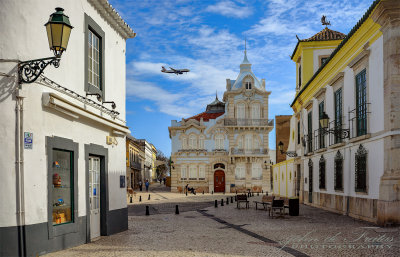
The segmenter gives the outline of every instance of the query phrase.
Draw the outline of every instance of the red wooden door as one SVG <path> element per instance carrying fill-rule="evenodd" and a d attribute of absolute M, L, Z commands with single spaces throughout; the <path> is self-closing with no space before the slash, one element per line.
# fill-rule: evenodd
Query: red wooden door
<path fill-rule="evenodd" d="M 214 174 L 214 192 L 224 192 L 225 190 L 225 175 L 224 171 L 220 170 L 216 170 Z"/>

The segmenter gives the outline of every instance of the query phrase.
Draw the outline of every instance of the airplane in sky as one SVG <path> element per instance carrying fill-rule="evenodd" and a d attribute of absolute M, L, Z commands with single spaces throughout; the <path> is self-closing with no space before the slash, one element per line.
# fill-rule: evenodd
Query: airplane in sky
<path fill-rule="evenodd" d="M 163 65 L 162 68 L 161 72 L 166 73 L 175 73 L 176 75 L 183 74 L 184 72 L 188 72 L 191 70 L 187 69 L 175 69 L 171 67 L 170 68 L 171 70 L 164 69 L 166 68 Z"/>

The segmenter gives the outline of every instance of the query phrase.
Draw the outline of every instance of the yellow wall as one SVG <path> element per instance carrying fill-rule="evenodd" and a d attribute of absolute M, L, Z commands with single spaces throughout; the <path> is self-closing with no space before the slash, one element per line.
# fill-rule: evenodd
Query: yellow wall
<path fill-rule="evenodd" d="M 307 103 L 315 94 L 319 89 L 325 87 L 330 80 L 332 79 L 350 63 L 353 59 L 356 56 L 363 50 L 363 46 L 368 43 L 371 45 L 373 43 L 380 37 L 383 36 L 380 30 L 380 25 L 374 23 L 372 19 L 368 18 L 346 43 L 336 54 L 329 62 L 325 67 L 313 80 L 308 86 L 306 90 L 297 98 L 295 103 L 292 106 L 295 112 L 297 112 L 302 108 L 302 104 Z M 293 60 L 297 60 L 294 57 Z M 299 51 L 298 49 L 296 53 Z M 306 82 L 303 85 L 308 82 L 304 81 Z"/>

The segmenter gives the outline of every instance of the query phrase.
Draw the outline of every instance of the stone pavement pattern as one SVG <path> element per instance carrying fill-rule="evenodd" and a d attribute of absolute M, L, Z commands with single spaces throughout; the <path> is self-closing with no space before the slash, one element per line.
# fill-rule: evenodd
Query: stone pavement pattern
<path fill-rule="evenodd" d="M 236 209 L 236 203 L 214 208 L 213 199 L 226 199 L 227 195 L 217 195 L 177 196 L 167 192 L 163 192 L 155 190 L 151 194 L 160 194 L 159 200 L 154 199 L 143 203 L 129 206 L 129 230 L 109 237 L 103 237 L 92 243 L 53 253 L 47 256 L 222 256 L 386 256 L 400 256 L 400 228 L 380 228 L 373 224 L 355 220 L 351 218 L 312 207 L 301 205 L 300 210 L 300 216 L 295 217 L 286 215 L 282 218 L 269 218 L 268 213 L 262 210 L 248 209 Z M 151 210 L 161 213 L 143 217 L 142 210 L 136 211 L 146 205 L 152 205 Z M 173 214 L 175 203 L 188 207 L 178 215 Z M 261 196 L 254 196 L 249 201 L 259 200 Z"/>

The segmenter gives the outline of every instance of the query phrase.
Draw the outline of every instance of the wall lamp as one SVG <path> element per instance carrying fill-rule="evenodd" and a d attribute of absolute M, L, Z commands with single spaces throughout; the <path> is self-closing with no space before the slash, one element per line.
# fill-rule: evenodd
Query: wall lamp
<path fill-rule="evenodd" d="M 328 129 L 329 120 L 329 116 L 324 112 L 323 112 L 319 120 L 320 122 L 321 128 L 324 134 L 333 134 L 337 137 L 340 137 L 341 139 L 350 138 L 350 130 L 348 129 L 343 129 L 340 127 L 336 127 L 336 123 L 334 129 Z"/>
<path fill-rule="evenodd" d="M 90 96 L 94 95 L 97 96 L 97 100 L 100 102 L 102 100 L 102 96 L 98 93 L 86 93 L 86 96 Z"/>
<path fill-rule="evenodd" d="M 170 165 L 171 163 L 172 169 L 175 169 L 174 164 L 173 166 L 174 163 L 171 159 Z"/>
<path fill-rule="evenodd" d="M 281 140 L 278 145 L 278 150 L 279 150 L 281 154 L 285 154 L 290 157 L 296 157 L 298 156 L 296 152 L 294 151 L 289 151 L 285 152 L 283 149 L 283 145 L 284 145 Z"/>
<path fill-rule="evenodd" d="M 117 108 L 116 107 L 116 105 L 114 101 L 104 101 L 103 104 L 106 103 L 111 103 L 112 110 L 113 109 Z"/>
<path fill-rule="evenodd" d="M 51 14 L 49 20 L 45 25 L 50 49 L 54 52 L 54 57 L 51 57 L 20 62 L 18 68 L 19 83 L 32 83 L 42 74 L 44 70 L 48 65 L 52 65 L 56 68 L 58 68 L 60 63 L 61 55 L 67 48 L 68 43 L 71 31 L 73 27 L 71 25 L 68 17 L 63 13 L 64 9 L 57 6 L 55 13 Z"/>

